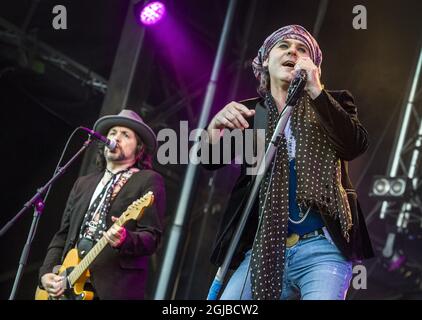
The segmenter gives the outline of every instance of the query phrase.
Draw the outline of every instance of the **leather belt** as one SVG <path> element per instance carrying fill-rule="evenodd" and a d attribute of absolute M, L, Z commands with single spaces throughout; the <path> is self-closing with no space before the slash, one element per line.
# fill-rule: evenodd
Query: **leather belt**
<path fill-rule="evenodd" d="M 295 245 L 300 239 L 306 239 L 317 236 L 325 233 L 324 232 L 321 227 L 320 229 L 318 229 L 300 236 L 298 234 L 294 233 L 293 233 L 287 237 L 286 242 L 286 247 L 290 248 L 291 247 Z"/>

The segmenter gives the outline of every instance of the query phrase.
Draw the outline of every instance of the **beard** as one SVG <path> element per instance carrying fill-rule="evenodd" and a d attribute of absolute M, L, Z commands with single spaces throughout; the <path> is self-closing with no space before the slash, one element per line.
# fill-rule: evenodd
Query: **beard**
<path fill-rule="evenodd" d="M 117 148 L 113 151 L 108 150 L 110 149 L 106 149 L 104 152 L 104 156 L 107 162 L 110 161 L 121 161 L 126 159 L 126 157 L 124 153 L 118 148 Z"/>

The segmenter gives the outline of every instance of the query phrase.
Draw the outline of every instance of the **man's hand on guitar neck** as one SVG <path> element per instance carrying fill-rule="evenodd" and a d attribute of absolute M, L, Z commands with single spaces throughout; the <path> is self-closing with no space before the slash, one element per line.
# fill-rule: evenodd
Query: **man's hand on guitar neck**
<path fill-rule="evenodd" d="M 42 285 L 51 297 L 56 298 L 60 297 L 64 292 L 65 288 L 65 278 L 62 276 L 57 275 L 53 273 L 46 273 L 48 274 L 44 274 L 41 278 L 41 281 Z"/>
<path fill-rule="evenodd" d="M 103 233 L 104 237 L 112 247 L 116 248 L 120 247 L 125 240 L 127 235 L 126 229 L 123 227 L 118 226 L 114 223 L 113 225 L 108 231 Z M 119 218 L 113 216 L 111 217 L 113 222 L 117 221 L 118 219 Z"/>

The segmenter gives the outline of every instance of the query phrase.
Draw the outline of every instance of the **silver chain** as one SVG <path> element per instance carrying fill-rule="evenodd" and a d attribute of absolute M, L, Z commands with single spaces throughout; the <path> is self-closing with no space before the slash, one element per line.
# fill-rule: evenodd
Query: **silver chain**
<path fill-rule="evenodd" d="M 296 221 L 291 219 L 290 216 L 290 214 L 288 218 L 291 223 L 296 224 L 301 224 L 307 217 L 310 211 L 311 207 L 308 207 L 307 211 L 306 212 L 302 218 L 300 220 Z M 299 206 L 300 214 L 303 214 L 300 208 Z"/>

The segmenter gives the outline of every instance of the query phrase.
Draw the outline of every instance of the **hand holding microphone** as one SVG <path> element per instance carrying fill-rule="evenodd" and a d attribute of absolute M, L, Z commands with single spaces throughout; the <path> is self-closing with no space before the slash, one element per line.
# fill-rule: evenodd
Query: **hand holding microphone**
<path fill-rule="evenodd" d="M 115 140 L 111 140 L 105 137 L 99 133 L 88 128 L 84 127 L 79 127 L 83 130 L 89 133 L 90 136 L 95 138 L 97 140 L 105 144 L 107 148 L 111 150 L 112 151 L 115 149 L 117 144 Z"/>
<path fill-rule="evenodd" d="M 302 75 L 306 72 L 306 84 L 304 89 L 309 95 L 313 99 L 319 96 L 323 88 L 323 87 L 320 81 L 321 72 L 320 70 L 309 57 L 300 57 L 296 62 L 294 69 L 295 75 L 295 79 L 300 72 Z"/>

